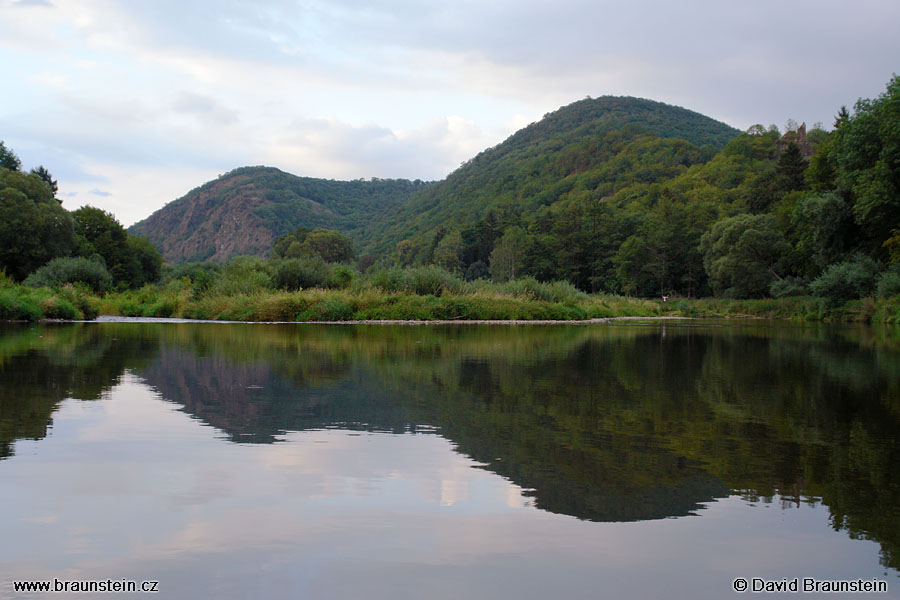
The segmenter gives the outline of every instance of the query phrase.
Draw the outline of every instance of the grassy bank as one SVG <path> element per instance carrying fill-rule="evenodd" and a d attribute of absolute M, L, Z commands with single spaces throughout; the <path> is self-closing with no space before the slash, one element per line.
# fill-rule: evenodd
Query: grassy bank
<path fill-rule="evenodd" d="M 759 318 L 813 321 L 900 323 L 900 297 L 855 300 L 829 310 L 821 299 L 809 297 L 752 300 L 704 299 L 671 299 L 667 302 L 611 295 L 586 294 L 565 283 L 542 283 L 527 279 L 504 283 L 445 281 L 410 278 L 406 280 L 353 282 L 342 289 L 316 288 L 290 291 L 261 288 L 218 290 L 200 288 L 187 279 L 170 281 L 164 285 L 149 285 L 137 290 L 111 293 L 99 298 L 86 288 L 69 284 L 55 289 L 43 288 L 33 289 L 4 280 L 0 286 L 0 320 L 93 319 L 99 314 L 142 317 L 176 317 L 193 319 L 250 321 L 467 320 L 556 320 L 565 321 L 627 316 L 632 317 Z"/>
<path fill-rule="evenodd" d="M 194 295 L 187 289 L 150 286 L 137 291 L 108 295 L 101 304 L 102 313 L 125 316 L 178 317 L 193 319 L 259 321 L 444 320 L 575 320 L 626 316 L 641 317 L 668 316 L 702 318 L 757 318 L 811 321 L 900 323 L 900 297 L 884 299 L 863 298 L 829 310 L 821 299 L 806 296 L 776 299 L 738 300 L 712 298 L 690 299 L 671 299 L 667 302 L 611 295 L 586 294 L 557 284 L 514 283 L 508 284 L 476 284 L 466 289 L 445 290 L 440 288 L 418 293 L 405 290 L 389 292 L 378 287 L 354 286 L 348 289 L 313 289 L 298 291 L 257 291 L 230 295 L 210 294 Z"/>
<path fill-rule="evenodd" d="M 43 319 L 77 320 L 94 319 L 100 312 L 101 300 L 85 288 L 69 284 L 56 289 L 44 288 L 32 288 L 15 284 L 0 272 L 0 321 L 35 321 Z"/>

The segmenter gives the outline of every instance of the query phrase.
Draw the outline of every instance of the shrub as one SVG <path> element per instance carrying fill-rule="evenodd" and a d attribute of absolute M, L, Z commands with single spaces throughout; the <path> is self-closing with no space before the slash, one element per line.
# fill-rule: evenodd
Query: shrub
<path fill-rule="evenodd" d="M 238 256 L 231 259 L 224 267 L 221 274 L 212 282 L 206 293 L 210 295 L 231 296 L 252 294 L 256 292 L 273 288 L 273 269 L 271 264 L 267 261 L 258 257 L 250 256 Z"/>
<path fill-rule="evenodd" d="M 88 288 L 79 284 L 66 284 L 55 291 L 57 295 L 71 303 L 81 314 L 81 318 L 88 320 L 92 320 L 96 318 L 100 311 L 100 304 L 99 299 L 91 295 Z"/>
<path fill-rule="evenodd" d="M 358 274 L 351 268 L 345 265 L 338 265 L 333 267 L 327 281 L 327 288 L 346 289 L 350 287 Z"/>
<path fill-rule="evenodd" d="M 900 264 L 895 264 L 879 276 L 877 283 L 877 295 L 881 298 L 889 298 L 895 296 L 900 295 Z"/>
<path fill-rule="evenodd" d="M 404 285 L 405 274 L 404 270 L 398 267 L 392 267 L 387 269 L 383 269 L 376 272 L 371 276 L 372 285 L 380 289 L 385 292 L 399 292 L 403 289 Z"/>
<path fill-rule="evenodd" d="M 323 259 L 317 258 L 292 258 L 275 262 L 273 281 L 276 288 L 294 291 L 306 288 L 324 287 L 331 274 L 329 267 Z"/>
<path fill-rule="evenodd" d="M 297 321 L 343 321 L 352 320 L 354 316 L 354 310 L 350 304 L 338 298 L 324 298 L 319 302 L 304 310 L 297 315 Z"/>
<path fill-rule="evenodd" d="M 89 287 L 95 292 L 100 293 L 110 290 L 112 286 L 112 277 L 103 264 L 83 257 L 65 257 L 54 259 L 38 269 L 25 279 L 24 285 L 34 288 L 45 287 L 56 288 L 71 283 L 83 283 Z"/>
<path fill-rule="evenodd" d="M 834 308 L 852 300 L 872 295 L 876 286 L 876 278 L 881 265 L 865 255 L 856 255 L 853 259 L 830 265 L 809 287 L 813 295 L 823 298 L 829 308 Z"/>
<path fill-rule="evenodd" d="M 5 287 L 0 288 L 0 320 L 15 320 L 36 321 L 40 319 L 42 315 L 41 308 L 31 295 L 21 293 L 21 288 Z"/>
<path fill-rule="evenodd" d="M 65 299 L 55 295 L 40 299 L 39 305 L 44 318 L 51 319 L 77 320 L 82 318 L 81 314 L 72 303 Z"/>
<path fill-rule="evenodd" d="M 808 281 L 802 278 L 789 276 L 782 279 L 773 281 L 770 285 L 770 295 L 774 298 L 781 298 L 793 296 L 802 296 L 808 294 Z"/>

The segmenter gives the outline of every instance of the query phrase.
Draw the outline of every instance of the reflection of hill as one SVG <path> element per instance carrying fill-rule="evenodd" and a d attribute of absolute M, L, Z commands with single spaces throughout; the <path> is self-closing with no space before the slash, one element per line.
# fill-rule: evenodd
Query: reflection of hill
<path fill-rule="evenodd" d="M 271 443 L 286 432 L 340 426 L 344 428 L 374 431 L 407 431 L 414 429 L 404 417 L 403 412 L 390 404 L 363 374 L 350 365 L 309 365 L 320 377 L 327 372 L 324 385 L 316 376 L 311 383 L 289 379 L 275 372 L 270 361 L 237 362 L 217 356 L 198 356 L 164 344 L 157 360 L 138 373 L 166 399 L 183 406 L 184 411 L 224 431 L 232 441 L 248 443 Z"/>
<path fill-rule="evenodd" d="M 863 330 L 786 327 L 603 326 L 599 327 L 361 327 L 206 325 L 138 326 L 127 324 L 44 328 L 45 338 L 25 335 L 0 338 L 0 380 L 18 401 L 3 398 L 2 441 L 44 436 L 51 411 L 63 397 L 95 397 L 127 367 L 142 376 L 166 398 L 240 442 L 271 443 L 286 431 L 334 427 L 406 432 L 420 425 L 434 426 L 461 451 L 529 491 L 540 509 L 600 521 L 642 520 L 690 514 L 702 504 L 734 491 L 756 498 L 825 503 L 830 509 L 834 528 L 881 541 L 884 564 L 898 567 L 900 465 L 900 374 L 896 347 L 880 343 Z"/>

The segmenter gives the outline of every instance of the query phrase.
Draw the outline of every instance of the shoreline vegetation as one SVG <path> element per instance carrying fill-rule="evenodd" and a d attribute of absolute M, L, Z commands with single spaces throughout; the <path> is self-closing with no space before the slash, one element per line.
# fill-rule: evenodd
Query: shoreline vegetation
<path fill-rule="evenodd" d="M 69 213 L 57 197 L 58 184 L 43 166 L 24 172 L 19 157 L 0 140 L 0 320 L 92 319 L 99 315 L 263 322 L 434 321 L 579 321 L 617 317 L 767 318 L 812 321 L 900 323 L 900 141 L 900 76 L 894 76 L 881 96 L 839 109 L 831 131 L 789 120 L 784 131 L 755 124 L 743 133 L 686 110 L 635 98 L 588 98 L 563 107 L 473 158 L 440 182 L 359 181 L 327 183 L 263 167 L 238 169 L 175 202 L 152 230 L 207 232 L 206 238 L 189 240 L 190 255 L 126 230 L 111 213 L 87 205 Z M 249 192 L 269 203 L 247 214 Z M 269 225 L 252 234 L 252 224 L 261 220 Z M 336 218 L 323 221 L 316 216 L 331 211 Z M 226 213 L 230 227 L 219 235 Z M 267 241 L 241 246 L 249 238 Z"/>
<path fill-rule="evenodd" d="M 565 282 L 543 283 L 528 277 L 498 284 L 484 281 L 467 282 L 436 270 L 397 269 L 377 277 L 359 277 L 340 289 L 314 288 L 291 291 L 252 285 L 249 281 L 235 280 L 225 290 L 220 286 L 209 287 L 187 277 L 136 289 L 98 294 L 79 284 L 37 288 L 27 287 L 6 278 L 0 280 L 0 321 L 92 320 L 100 316 L 171 318 L 194 320 L 256 322 L 529 322 L 586 322 L 625 318 L 756 318 L 822 322 L 900 323 L 900 296 L 861 298 L 835 305 L 822 298 L 807 296 L 757 299 L 692 298 L 646 299 L 608 294 L 588 294 Z"/>

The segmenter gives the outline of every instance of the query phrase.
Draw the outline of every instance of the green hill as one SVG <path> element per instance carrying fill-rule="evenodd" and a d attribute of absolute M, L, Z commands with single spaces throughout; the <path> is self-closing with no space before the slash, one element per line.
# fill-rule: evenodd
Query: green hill
<path fill-rule="evenodd" d="M 636 181 L 650 182 L 676 176 L 692 165 L 707 161 L 739 132 L 733 128 L 692 111 L 644 99 L 610 96 L 582 100 L 561 108 L 521 130 L 502 143 L 477 155 L 439 183 L 428 184 L 403 180 L 339 181 L 298 177 L 273 168 L 249 167 L 237 169 L 192 191 L 132 227 L 130 232 L 148 237 L 159 248 L 168 262 L 199 260 L 223 261 L 236 254 L 268 254 L 276 237 L 300 226 L 342 230 L 353 238 L 362 254 L 389 256 L 404 239 L 417 263 L 429 258 L 436 232 L 469 228 L 495 208 L 529 215 L 564 198 L 572 190 L 586 190 L 600 198 Z"/>
<path fill-rule="evenodd" d="M 379 213 L 395 207 L 409 198 L 415 190 L 427 186 L 419 181 L 381 179 L 346 181 L 338 181 L 295 176 L 275 168 L 258 166 L 236 169 L 191 191 L 131 227 L 130 233 L 145 236 L 160 249 L 167 262 L 210 260 L 220 262 L 239 254 L 267 255 L 276 237 L 302 226 L 342 230 L 353 237 Z"/>
<path fill-rule="evenodd" d="M 574 190 L 589 192 L 599 199 L 635 182 L 652 182 L 681 174 L 687 167 L 708 160 L 740 132 L 736 129 L 690 110 L 644 99 L 607 96 L 581 100 L 561 108 L 517 132 L 500 144 L 481 153 L 452 173 L 444 180 L 421 190 L 394 212 L 383 216 L 364 236 L 367 251 L 377 255 L 392 251 L 397 242 L 408 238 L 413 246 L 413 254 L 427 253 L 436 232 L 473 225 L 491 211 L 499 209 L 527 215 L 555 203 Z"/>

